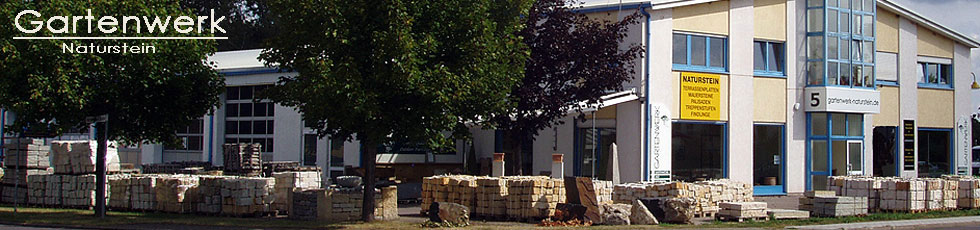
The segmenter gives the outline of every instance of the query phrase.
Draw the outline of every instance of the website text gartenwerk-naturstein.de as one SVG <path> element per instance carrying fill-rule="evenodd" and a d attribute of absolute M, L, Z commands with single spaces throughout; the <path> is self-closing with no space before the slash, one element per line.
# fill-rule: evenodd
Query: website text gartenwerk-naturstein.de
<path fill-rule="evenodd" d="M 53 16 L 46 19 L 39 12 L 32 10 L 24 10 L 17 14 L 14 20 L 15 26 L 20 32 L 31 35 L 38 33 L 45 29 L 52 34 L 59 35 L 65 34 L 69 36 L 31 37 L 16 37 L 12 39 L 29 40 L 212 40 L 227 39 L 227 37 L 170 36 L 164 37 L 124 36 L 128 34 L 155 33 L 165 33 L 172 28 L 176 33 L 187 34 L 194 32 L 202 34 L 206 31 L 212 34 L 227 32 L 219 25 L 225 20 L 224 16 L 216 17 L 214 9 L 210 9 L 210 16 L 167 16 L 163 18 L 159 16 L 124 16 L 120 19 L 114 16 L 102 16 L 97 18 L 92 15 L 92 10 L 88 9 L 84 16 L 67 16 L 63 15 Z M 156 47 L 142 43 L 138 45 L 131 45 L 127 43 L 119 45 L 106 45 L 62 43 L 62 53 L 156 53 Z M 123 34 L 123 36 L 108 36 L 84 37 L 70 36 L 77 33 L 80 29 L 86 33 L 91 34 L 95 31 L 108 35 Z M 22 19 L 26 19 L 27 24 L 22 25 Z"/>

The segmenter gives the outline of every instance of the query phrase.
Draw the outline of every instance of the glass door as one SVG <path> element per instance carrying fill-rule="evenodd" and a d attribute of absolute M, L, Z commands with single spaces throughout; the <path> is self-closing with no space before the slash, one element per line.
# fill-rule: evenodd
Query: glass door
<path fill-rule="evenodd" d="M 863 147 L 863 142 L 859 141 L 848 141 L 847 156 L 847 169 L 848 175 L 863 175 L 862 153 Z"/>

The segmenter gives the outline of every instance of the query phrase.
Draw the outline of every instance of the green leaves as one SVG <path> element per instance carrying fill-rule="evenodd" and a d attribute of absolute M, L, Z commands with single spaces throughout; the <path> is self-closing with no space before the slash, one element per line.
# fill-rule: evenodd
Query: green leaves
<path fill-rule="evenodd" d="M 282 80 L 265 95 L 279 103 L 297 106 L 308 125 L 317 129 L 321 135 L 349 137 L 365 135 L 381 141 L 416 141 L 438 147 L 450 147 L 451 143 L 443 131 L 454 130 L 457 125 L 478 120 L 505 109 L 507 92 L 522 76 L 526 53 L 516 33 L 522 26 L 518 18 L 530 5 L 530 1 L 465 0 L 461 1 L 408 1 L 398 0 L 376 1 L 357 0 L 349 1 L 325 0 L 271 0 L 268 5 L 276 18 L 278 36 L 270 40 L 261 58 L 281 68 L 298 71 L 298 76 Z"/>

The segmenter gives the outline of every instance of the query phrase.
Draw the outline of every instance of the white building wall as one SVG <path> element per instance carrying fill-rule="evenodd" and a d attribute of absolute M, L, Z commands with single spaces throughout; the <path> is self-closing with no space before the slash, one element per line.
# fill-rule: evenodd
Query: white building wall
<path fill-rule="evenodd" d="M 638 100 L 617 105 L 617 116 L 616 125 L 617 135 L 616 140 L 619 156 L 618 158 L 620 179 L 620 183 L 643 181 L 644 157 L 642 153 L 643 137 L 641 133 L 642 127 L 642 104 Z"/>
<path fill-rule="evenodd" d="M 754 29 L 754 0 L 730 0 L 729 47 L 729 103 L 728 152 L 728 178 L 748 183 L 753 183 L 753 141 L 754 137 L 753 120 L 753 88 L 754 75 L 753 64 L 753 51 Z"/>
<path fill-rule="evenodd" d="M 972 106 L 972 102 L 970 93 L 971 89 L 971 84 L 973 81 L 971 73 L 972 69 L 971 49 L 959 43 L 954 44 L 954 54 L 953 63 L 954 79 L 952 79 L 954 90 L 954 121 L 959 122 L 960 119 L 972 119 L 971 114 L 977 109 Z M 959 136 L 960 132 L 956 129 L 953 130 L 954 141 L 955 145 L 950 147 L 954 149 L 956 158 L 952 163 L 958 166 L 963 166 L 970 167 L 967 174 L 972 174 L 972 143 L 972 132 L 968 124 L 965 134 L 966 142 L 962 141 Z M 961 147 L 969 150 L 966 155 L 960 153 Z"/>
<path fill-rule="evenodd" d="M 786 60 L 787 86 L 787 96 L 786 143 L 786 161 L 784 165 L 786 176 L 785 181 L 787 193 L 799 193 L 805 191 L 806 181 L 806 114 L 798 105 L 803 99 L 803 92 L 806 82 L 805 58 L 798 58 L 805 53 L 805 21 L 803 15 L 805 8 L 805 1 L 788 0 L 786 5 L 787 23 Z"/>
<path fill-rule="evenodd" d="M 917 40 L 917 25 L 911 21 L 905 18 L 899 18 L 899 52 L 898 56 L 899 68 L 899 98 L 900 104 L 899 115 L 902 120 L 899 125 L 899 133 L 903 132 L 904 120 L 917 120 L 918 116 L 918 109 L 917 105 L 918 99 L 918 81 L 916 72 L 918 43 Z M 901 177 L 917 177 L 916 171 L 905 171 L 902 165 Z M 900 150 L 902 148 L 901 143 L 904 143 L 904 135 L 900 135 Z M 916 162 L 918 162 L 918 154 L 916 153 Z M 901 160 L 898 164 L 903 164 Z M 916 130 L 916 138 L 918 134 Z M 916 146 L 916 152 L 918 151 Z"/>

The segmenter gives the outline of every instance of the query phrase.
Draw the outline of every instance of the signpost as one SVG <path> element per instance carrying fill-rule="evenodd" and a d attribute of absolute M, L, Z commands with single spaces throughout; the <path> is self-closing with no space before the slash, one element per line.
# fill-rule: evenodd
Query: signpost
<path fill-rule="evenodd" d="M 95 211 L 95 215 L 103 219 L 106 215 L 106 192 L 107 182 L 106 157 L 108 133 L 108 114 L 104 115 L 85 118 L 87 123 L 96 123 L 96 135 L 98 139 L 97 155 L 96 160 L 96 190 Z M 98 127 L 98 123 L 102 123 L 102 127 Z"/>

